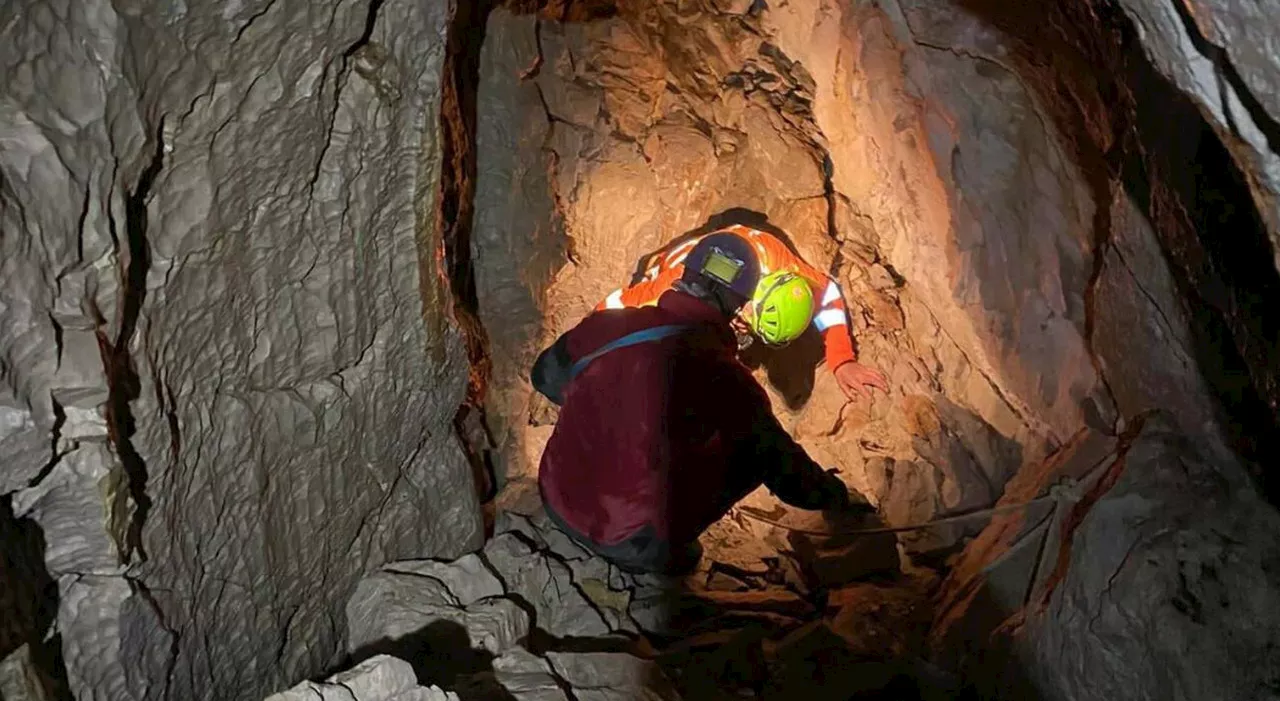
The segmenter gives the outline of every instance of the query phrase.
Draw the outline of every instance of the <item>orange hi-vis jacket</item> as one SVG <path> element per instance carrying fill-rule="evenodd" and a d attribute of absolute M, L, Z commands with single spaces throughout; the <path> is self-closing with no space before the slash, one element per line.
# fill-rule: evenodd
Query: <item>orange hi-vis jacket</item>
<path fill-rule="evenodd" d="M 803 277 L 809 284 L 817 303 L 812 323 L 822 336 L 825 348 L 825 359 L 828 366 L 833 371 L 842 364 L 856 359 L 850 334 L 846 304 L 838 284 L 826 274 L 813 267 L 791 251 L 783 242 L 771 234 L 744 226 L 734 225 L 714 233 L 730 233 L 740 236 L 750 243 L 757 253 L 763 276 L 782 269 Z M 616 290 L 597 305 L 596 310 L 651 306 L 683 276 L 685 259 L 702 237 L 697 237 L 682 243 L 663 254 L 646 272 L 641 281 L 627 288 Z"/>

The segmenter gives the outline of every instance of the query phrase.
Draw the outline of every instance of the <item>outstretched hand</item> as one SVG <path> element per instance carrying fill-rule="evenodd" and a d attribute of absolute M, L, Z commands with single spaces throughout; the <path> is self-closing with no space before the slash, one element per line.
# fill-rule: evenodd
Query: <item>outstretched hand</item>
<path fill-rule="evenodd" d="M 872 388 L 878 388 L 887 394 L 889 390 L 887 381 L 883 374 L 869 367 L 854 361 L 850 361 L 842 364 L 833 372 L 842 390 L 850 401 L 859 398 L 865 394 L 868 399 L 872 396 Z"/>

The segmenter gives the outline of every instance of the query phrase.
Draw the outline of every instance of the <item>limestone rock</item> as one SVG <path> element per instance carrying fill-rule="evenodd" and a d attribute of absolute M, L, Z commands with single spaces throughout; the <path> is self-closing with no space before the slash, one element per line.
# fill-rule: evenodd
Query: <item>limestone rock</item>
<path fill-rule="evenodd" d="M 450 596 L 437 598 L 451 600 L 462 606 L 467 606 L 481 599 L 503 595 L 504 591 L 502 584 L 474 552 L 452 561 L 419 560 L 397 561 L 381 568 L 384 573 L 410 575 L 432 579 L 443 585 Z M 439 592 L 433 584 L 424 588 L 428 591 Z"/>
<path fill-rule="evenodd" d="M 1114 488 L 1091 509 L 1070 543 L 1071 562 L 1034 634 L 1040 645 L 1031 677 L 1066 696 L 1082 700 L 1157 695 L 1167 698 L 1230 699 L 1266 696 L 1280 677 L 1280 661 L 1270 652 L 1280 646 L 1280 590 L 1275 587 L 1274 574 L 1280 566 L 1280 518 L 1271 507 L 1230 487 L 1192 444 L 1159 420 L 1152 420 L 1126 454 L 1124 470 Z M 1155 634 L 1148 626 L 1150 621 L 1160 621 Z"/>
<path fill-rule="evenodd" d="M 641 630 L 651 634 L 665 635 L 678 631 L 680 622 L 678 621 L 679 603 L 678 582 L 670 586 L 652 586 L 636 591 L 628 608 L 628 615 L 634 620 Z"/>
<path fill-rule="evenodd" d="M 530 624 L 527 612 L 513 600 L 499 596 L 474 600 L 465 605 L 439 580 L 432 577 L 407 574 L 392 569 L 371 575 L 359 583 L 347 607 L 348 647 L 354 653 L 389 645 L 404 645 L 415 649 L 440 647 L 442 643 L 486 650 L 495 655 L 502 654 L 528 635 Z"/>
<path fill-rule="evenodd" d="M 715 591 L 694 592 L 689 594 L 690 604 L 724 610 L 750 610 L 769 611 L 799 617 L 812 613 L 812 605 L 797 595 L 785 590 L 755 590 L 739 592 Z"/>
<path fill-rule="evenodd" d="M 519 701 L 569 701 L 560 680 L 553 675 L 549 662 L 519 647 L 493 660 L 493 669 L 467 680 L 462 688 L 467 698 L 480 698 L 509 699 L 513 697 Z"/>
<path fill-rule="evenodd" d="M 661 0 L 645 3 L 551 2 L 539 13 L 497 8 L 483 33 L 478 69 L 474 126 L 475 196 L 468 252 L 475 278 L 453 280 L 486 327 L 486 410 L 506 481 L 525 488 L 513 502 L 536 503 L 535 467 L 555 414 L 531 399 L 526 374 L 533 355 L 634 275 L 660 245 L 731 220 L 772 227 L 843 286 L 860 359 L 890 377 L 890 394 L 846 402 L 812 337 L 760 360 L 759 374 L 788 430 L 896 525 L 1045 493 L 1058 472 L 1077 475 L 1100 463 L 1120 480 L 1079 509 L 1060 504 L 994 520 L 955 561 L 943 615 L 980 596 L 1012 614 L 1030 591 L 1048 596 L 1025 628 L 1019 663 L 1049 698 L 1242 698 L 1275 692 L 1277 522 L 1222 435 L 1234 420 L 1219 402 L 1250 383 L 1274 415 L 1274 316 L 1244 282 L 1280 261 L 1280 64 L 1275 7 L 1238 0 L 1120 0 L 1111 4 Z M 647 668 L 633 658 L 583 655 L 530 660 L 514 645 L 535 626 L 556 637 L 594 637 L 670 624 L 681 582 L 622 575 L 535 518 L 505 520 L 483 554 L 440 563 L 481 547 L 479 505 L 452 423 L 469 375 L 437 225 L 460 203 L 437 202 L 443 169 L 465 164 L 472 139 L 442 144 L 439 132 L 451 2 L 343 0 L 321 10 L 302 0 L 140 5 L 99 0 L 6 6 L 0 20 L 0 496 L 4 558 L 23 548 L 21 564 L 0 574 L 0 657 L 56 628 L 72 693 L 79 699 L 248 699 L 321 673 L 348 649 L 408 640 L 440 624 L 499 656 L 491 681 L 537 699 L 635 697 Z M 865 621 L 853 603 L 788 645 L 793 668 L 770 693 L 795 696 L 790 680 L 832 669 L 845 695 L 897 670 L 866 665 L 849 632 Z M 776 530 L 724 519 L 703 538 L 718 588 L 795 578 Z M 996 26 L 1022 8 L 1080 7 L 1098 26 L 1045 21 L 1063 54 Z M 390 666 L 284 692 L 299 698 L 376 696 Z M 823 582 L 847 581 L 865 561 L 852 545 L 808 555 Z M 910 553 L 944 553 L 978 528 L 959 525 L 902 537 Z M 1162 182 L 1147 122 L 1167 134 L 1179 182 Z M 1140 83 L 1112 82 L 1090 54 L 1114 49 Z M 763 629 L 795 627 L 799 608 L 788 598 L 786 612 L 747 611 Z M 1152 408 L 1170 412 L 1173 423 L 1124 434 Z M 446 692 L 412 685 L 384 695 L 444 699 Z M 1234 378 L 1208 372 L 1238 350 Z M 1040 562 L 1038 533 L 1065 568 Z M 40 586 L 8 587 L 19 568 Z M 57 612 L 27 606 L 41 591 Z"/>
<path fill-rule="evenodd" d="M 458 701 L 458 695 L 433 687 L 419 687 L 412 668 L 406 661 L 385 655 L 379 655 L 363 662 L 349 670 L 339 673 L 322 682 L 304 682 L 286 691 L 271 695 L 265 701 L 379 701 Z"/>
<path fill-rule="evenodd" d="M 24 644 L 0 661 L 0 697 L 9 701 L 49 701 L 52 697 L 48 690 L 40 670 L 31 658 L 31 651 L 28 645 Z"/>
<path fill-rule="evenodd" d="M 0 229 L 0 353 L 4 358 L 0 442 L 22 461 L 0 469 L 4 493 L 23 486 L 70 447 L 58 434 L 79 441 L 77 472 L 109 478 L 80 481 L 58 498 L 79 513 L 33 510 L 52 542 L 51 557 L 76 558 L 83 580 L 62 584 L 59 618 L 73 692 L 80 698 L 248 699 L 325 669 L 343 649 L 340 607 L 358 578 L 377 564 L 402 557 L 455 556 L 479 545 L 481 524 L 470 473 L 450 427 L 466 378 L 465 353 L 444 311 L 445 289 L 418 264 L 434 256 L 430 195 L 438 187 L 438 108 L 449 6 L 444 4 L 341 2 L 322 12 L 309 3 L 253 1 L 227 5 L 176 4 L 146 10 L 103 2 L 5 12 L 0 46 L 6 77 L 0 114 Z M 114 405 L 115 435 L 107 443 L 102 404 Z M 30 462 L 33 435 L 44 456 Z"/>
<path fill-rule="evenodd" d="M 1214 402 L 1199 370 L 1185 302 L 1181 299 L 1152 228 L 1128 196 L 1118 191 L 1111 207 L 1116 240 L 1105 261 L 1098 287 L 1098 311 L 1095 333 L 1099 354 L 1116 396 L 1117 404 L 1125 415 L 1134 416 L 1154 408 L 1170 412 L 1185 433 L 1198 436 L 1221 457 L 1226 448 L 1214 445 L 1221 433 L 1212 408 Z M 1140 355 L 1126 350 L 1130 342 L 1145 350 Z"/>
<path fill-rule="evenodd" d="M 50 595 L 56 592 L 56 585 L 44 566 L 45 541 L 34 521 L 15 517 L 10 497 L 0 498 L 0 573 L 0 659 L 7 660 L 1 664 L 11 679 L 20 672 L 23 677 L 30 665 L 32 649 L 40 647 L 56 616 L 56 604 Z M 0 696 L 8 697 L 11 692 L 0 692 Z M 15 689 L 20 681 L 12 681 Z"/>
<path fill-rule="evenodd" d="M 1273 136 L 1276 120 L 1280 118 L 1280 57 L 1270 42 L 1280 24 L 1275 14 L 1257 5 L 1229 0 L 1213 0 L 1191 6 L 1171 0 L 1123 0 L 1120 4 L 1126 14 L 1145 31 L 1139 33 L 1145 52 L 1157 69 L 1193 100 L 1218 131 L 1240 146 L 1238 157 L 1242 168 L 1253 175 L 1248 181 L 1254 190 L 1256 204 L 1269 225 L 1275 263 L 1280 267 L 1280 156 Z"/>
<path fill-rule="evenodd" d="M 777 558 L 778 552 L 764 543 L 755 534 L 734 521 L 723 519 L 713 524 L 703 534 L 700 541 L 704 549 L 704 558 L 731 573 L 751 575 L 763 575 L 769 571 L 768 560 Z"/>
<path fill-rule="evenodd" d="M 405 661 L 385 655 L 381 655 L 369 659 L 353 668 L 330 677 L 328 683 L 344 687 L 358 700 L 394 697 L 417 686 L 416 677 L 411 666 Z"/>
<path fill-rule="evenodd" d="M 568 566 L 554 558 L 539 554 L 527 541 L 514 533 L 509 532 L 497 536 L 484 547 L 483 556 L 502 581 L 508 594 L 518 597 L 534 608 L 532 626 L 556 637 L 593 637 L 609 634 L 610 628 L 593 606 L 573 584 L 572 574 Z"/>
<path fill-rule="evenodd" d="M 475 216 L 471 241 L 480 317 L 488 333 L 493 366 L 487 401 L 490 428 L 507 461 L 523 462 L 523 438 L 516 427 L 524 423 L 530 392 L 526 373 L 540 348 L 539 322 L 542 312 L 540 295 L 564 261 L 566 242 L 562 224 L 553 209 L 553 191 L 547 175 L 549 155 L 541 150 L 551 128 L 541 100 L 538 85 L 522 77 L 538 65 L 540 52 L 533 14 L 518 16 L 499 8 L 490 15 L 480 59 L 480 83 L 477 96 Z M 502 473 L 521 472 L 506 465 Z M 504 483 L 514 475 L 500 474 Z"/>
<path fill-rule="evenodd" d="M 617 568 L 597 556 L 585 559 L 568 560 L 566 563 L 572 574 L 572 581 L 585 598 L 590 601 L 605 621 L 611 631 L 637 632 L 637 628 L 629 612 L 631 602 L 635 595 L 634 589 L 623 586 L 616 587 L 611 583 L 613 571 Z"/>
<path fill-rule="evenodd" d="M 864 536 L 837 536 L 829 538 L 817 537 L 796 533 L 791 539 L 796 555 L 805 571 L 810 575 L 816 586 L 823 588 L 839 587 L 872 575 L 891 575 L 899 572 L 899 556 L 897 548 L 897 538 L 892 534 L 876 534 Z"/>

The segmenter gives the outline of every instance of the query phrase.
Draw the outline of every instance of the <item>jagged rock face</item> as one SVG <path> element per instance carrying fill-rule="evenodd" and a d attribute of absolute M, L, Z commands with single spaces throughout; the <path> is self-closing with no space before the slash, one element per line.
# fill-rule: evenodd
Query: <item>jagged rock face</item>
<path fill-rule="evenodd" d="M 1027 671 L 1049 699 L 1219 699 L 1264 698 L 1275 694 L 1280 678 L 1280 622 L 1277 618 L 1280 596 L 1275 574 L 1280 571 L 1280 514 L 1247 491 L 1232 488 L 1188 439 L 1166 426 L 1150 425 L 1122 458 L 1128 463 L 1114 487 L 1090 510 L 1071 542 L 1071 564 L 1042 617 L 1036 618 L 1024 640 L 1036 642 Z"/>
<path fill-rule="evenodd" d="M 508 484 L 529 484 L 555 414 L 533 397 L 525 377 L 534 354 L 630 276 L 642 256 L 733 207 L 758 211 L 844 286 L 862 359 L 890 376 L 891 394 L 848 405 L 809 339 L 780 354 L 752 356 L 784 422 L 814 455 L 870 498 L 890 524 L 912 523 L 1019 494 L 1033 499 L 1086 435 L 1129 455 L 1082 507 L 1056 512 L 1058 568 L 1016 557 L 1007 579 L 978 577 L 1032 521 L 994 524 L 967 548 L 947 589 L 944 623 L 966 619 L 969 586 L 992 592 L 1004 617 L 1025 607 L 1028 588 L 1045 596 L 1015 647 L 1044 693 L 1081 698 L 1210 698 L 1204 679 L 1241 694 L 1274 685 L 1274 669 L 1248 651 L 1275 645 L 1275 510 L 1252 497 L 1218 400 L 1237 392 L 1262 397 L 1245 408 L 1273 418 L 1280 392 L 1270 300 L 1280 228 L 1274 14 L 1231 0 L 1118 0 L 1070 4 L 1068 20 L 1043 21 L 1044 3 L 665 0 L 651 3 L 558 3 L 564 18 L 499 9 L 490 14 L 479 73 L 472 262 L 492 363 L 486 407 Z M 439 112 L 449 4 L 344 1 L 321 10 L 297 0 L 167 8 L 98 0 L 0 13 L 0 143 L 0 496 L 5 497 L 3 556 L 27 566 L 38 526 L 46 576 L 58 584 L 57 620 L 72 690 L 81 698 L 252 698 L 328 669 L 348 649 L 403 632 L 359 606 L 425 595 L 402 578 L 440 578 L 441 572 L 383 572 L 365 581 L 353 604 L 358 639 L 344 640 L 342 609 L 359 578 L 391 559 L 456 555 L 479 546 L 480 520 L 470 474 L 450 427 L 469 369 L 438 267 Z M 522 598 L 571 576 L 608 600 L 532 611 L 557 636 L 632 630 L 664 601 L 619 599 L 613 573 L 579 554 L 539 564 L 529 542 L 509 534 L 495 542 L 493 567 Z M 493 602 L 493 583 L 472 581 L 475 599 L 430 602 L 458 620 L 484 622 L 491 650 L 504 650 L 530 626 L 524 611 Z M 741 577 L 788 576 L 762 564 L 774 547 L 743 530 L 714 535 Z M 1108 37 L 1126 19 L 1144 61 L 1091 65 L 1087 33 Z M 550 699 L 572 667 L 520 658 L 499 666 Z M 0 595 L 4 658 L 48 623 Z M 1175 97 L 1196 107 L 1205 122 L 1156 143 L 1146 133 Z M 963 524 L 901 538 L 911 553 L 948 551 L 967 533 Z M 1261 219 L 1258 255 L 1221 255 L 1254 211 Z M 1194 141 L 1216 133 L 1227 150 L 1215 171 L 1180 167 L 1213 149 Z M 1173 169 L 1130 167 L 1168 146 Z M 1143 72 L 1172 84 L 1099 87 Z M 1229 164 L 1240 171 L 1238 191 L 1211 189 Z M 1169 415 L 1166 427 L 1132 435 L 1154 408 Z M 778 503 L 760 491 L 747 504 L 771 513 Z M 1187 676 L 1156 684 L 1162 669 L 1181 664 Z M 1036 22 L 1068 35 L 1044 42 Z M 1133 657 L 1157 666 L 1112 666 Z"/>
<path fill-rule="evenodd" d="M 766 214 L 817 267 L 830 269 L 847 292 L 862 358 L 890 375 L 891 396 L 849 407 L 826 369 L 810 370 L 819 360 L 812 342 L 760 360 L 785 423 L 821 461 L 841 469 L 849 483 L 878 501 L 891 522 L 904 523 L 990 503 L 1021 462 L 1042 456 L 1088 420 L 1110 426 L 1116 412 L 1085 341 L 1085 293 L 1093 266 L 1090 193 L 1031 94 L 1011 69 L 1000 66 L 1006 50 L 996 32 L 936 2 L 844 8 L 810 2 L 742 13 L 708 6 L 662 3 L 591 21 L 560 23 L 498 10 L 490 18 L 479 87 L 477 215 L 473 249 L 481 311 L 495 351 L 490 403 L 496 435 L 506 446 L 508 480 L 531 476 L 548 427 L 523 375 L 537 351 L 630 277 L 640 258 L 728 209 L 743 208 Z M 916 544 L 925 550 L 953 543 L 958 532 Z"/>
<path fill-rule="evenodd" d="M 419 686 L 412 667 L 407 661 L 381 654 L 365 661 L 351 669 L 333 676 L 321 683 L 304 682 L 286 691 L 269 696 L 265 701 L 305 701 L 318 698 L 329 701 L 458 701 L 458 695 L 432 686 Z"/>
<path fill-rule="evenodd" d="M 1273 316 L 1259 306 L 1268 276 L 1251 289 L 1230 267 L 1213 243 L 1219 226 L 1248 224 L 1223 212 L 1272 207 L 1268 104 L 1241 92 L 1262 90 L 1276 74 L 1250 10 L 1174 2 L 1090 3 L 1065 14 L 1111 8 L 1108 22 L 1138 21 L 1136 35 L 1162 71 L 1210 112 L 1248 186 L 1235 190 L 1211 147 L 1150 140 L 1145 118 L 1158 119 L 1169 92 L 1097 87 L 1085 46 L 1060 62 L 1026 47 L 1041 35 L 1008 33 L 1039 20 L 995 2 L 850 4 L 814 1 L 781 4 L 660 2 L 566 22 L 497 10 L 490 18 L 479 87 L 476 261 L 480 307 L 496 351 L 489 406 L 510 482 L 530 481 L 553 418 L 522 376 L 535 353 L 584 315 L 610 289 L 625 284 L 642 256 L 732 206 L 764 212 L 812 263 L 831 269 L 846 290 L 863 359 L 890 375 L 890 396 L 847 406 L 827 371 L 795 373 L 817 362 L 803 351 L 761 367 L 783 421 L 814 455 L 871 498 L 890 524 L 920 522 L 943 513 L 991 505 L 1020 470 L 1034 475 L 1088 433 L 1118 439 L 1158 410 L 1179 437 L 1159 456 L 1118 469 L 1085 503 L 1091 507 L 1127 471 L 1157 522 L 1195 546 L 1187 553 L 1143 542 L 1139 524 L 1074 510 L 1062 533 L 1063 570 L 1019 561 L 1019 573 L 1000 586 L 1004 618 L 1021 608 L 1030 576 L 1053 596 L 1045 624 L 1024 626 L 1025 651 L 1050 642 L 1080 664 L 1103 648 L 1070 621 L 1130 611 L 1141 624 L 1113 617 L 1118 651 L 1194 667 L 1210 663 L 1196 645 L 1234 649 L 1220 620 L 1192 645 L 1192 618 L 1168 624 L 1177 644 L 1148 642 L 1144 633 L 1180 595 L 1171 588 L 1116 587 L 1102 597 L 1099 572 L 1115 564 L 1097 549 L 1074 550 L 1072 537 L 1148 547 L 1162 582 L 1209 556 L 1203 532 L 1177 515 L 1196 498 L 1150 482 L 1155 465 L 1195 465 L 1224 500 L 1237 493 L 1254 517 L 1221 524 L 1242 544 L 1229 565 L 1251 591 L 1217 590 L 1228 608 L 1259 612 L 1250 643 L 1265 646 L 1280 623 L 1253 604 L 1273 597 L 1271 553 L 1254 538 L 1273 541 L 1273 508 L 1257 500 L 1233 448 L 1242 437 L 1221 403 L 1251 393 L 1263 400 L 1226 409 L 1274 412 Z M 1037 683 L 1052 695 L 1159 696 L 1155 667 L 1138 674 L 1103 664 L 1089 680 L 1043 656 Z M 965 535 L 961 527 L 901 539 L 911 552 L 945 550 Z M 1184 35 L 1188 16 L 1218 46 L 1239 39 L 1226 54 Z M 1176 171 L 1183 156 L 1201 170 L 1198 195 Z M 1175 145 L 1172 169 L 1157 169 L 1146 150 Z M 984 565 L 1005 554 L 1004 545 L 964 553 Z M 1125 66 L 1111 66 L 1122 81 L 1138 73 L 1130 44 Z M 1244 688 L 1262 689 L 1265 673 L 1241 669 Z M 1096 18 L 1069 31 L 1120 33 Z M 1264 210 L 1262 235 L 1276 239 L 1275 217 Z M 747 501 L 768 511 L 778 506 L 762 492 Z M 1216 61 L 1220 82 L 1195 66 Z M 1167 688 L 1196 697 L 1186 679 Z M 1204 485 L 1197 477 L 1179 482 L 1191 493 Z M 1033 480 L 1028 500 L 1051 487 Z M 1243 197 L 1225 208 L 1209 200 Z"/>
<path fill-rule="evenodd" d="M 330 667 L 343 651 L 342 608 L 358 576 L 390 558 L 458 554 L 479 544 L 480 520 L 469 470 L 450 427 L 468 370 L 435 266 L 434 200 L 439 174 L 437 123 L 448 4 L 341 2 L 322 8 L 303 2 L 151 5 L 101 2 L 8 6 L 0 22 L 0 55 L 6 82 L 0 109 L 0 328 L 1 491 L 13 494 L 14 511 L 43 528 L 46 567 L 59 586 L 58 618 L 72 690 L 80 699 L 252 698 Z"/>
<path fill-rule="evenodd" d="M 824 699 L 846 699 L 851 691 L 889 693 L 891 679 L 912 667 L 927 610 L 927 578 L 881 576 L 877 584 L 814 580 L 805 596 L 740 572 L 739 590 L 728 591 L 713 577 L 728 553 L 708 542 L 706 566 L 684 578 L 628 574 L 575 544 L 541 513 L 529 518 L 504 512 L 496 520 L 497 535 L 480 551 L 452 561 L 392 562 L 361 581 L 346 610 L 352 657 L 357 660 L 381 654 L 412 661 L 422 685 L 434 685 L 467 699 L 518 699 L 522 701 L 563 701 L 567 699 L 728 699 L 749 695 L 785 699 L 801 693 Z M 478 607 L 515 611 L 518 626 L 497 627 Z M 359 677 L 369 663 L 360 663 L 349 675 Z"/>
<path fill-rule="evenodd" d="M 1119 0 L 1119 4 L 1139 29 L 1143 47 L 1158 71 L 1169 78 L 1178 89 L 1193 100 L 1235 156 L 1242 169 L 1251 174 L 1249 183 L 1258 209 L 1269 227 L 1275 266 L 1280 267 L 1280 65 L 1280 59 L 1270 42 L 1280 28 L 1280 18 L 1268 6 L 1224 0 Z"/>

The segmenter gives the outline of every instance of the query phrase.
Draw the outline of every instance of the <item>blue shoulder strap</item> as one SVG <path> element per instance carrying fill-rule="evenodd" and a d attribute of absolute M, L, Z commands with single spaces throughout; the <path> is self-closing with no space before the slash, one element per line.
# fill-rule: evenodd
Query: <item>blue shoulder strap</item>
<path fill-rule="evenodd" d="M 573 379 L 595 359 L 614 350 L 633 345 L 656 341 L 675 335 L 692 327 L 688 325 L 663 325 L 640 330 L 617 339 L 605 345 L 574 363 L 569 372 L 569 382 Z"/>

